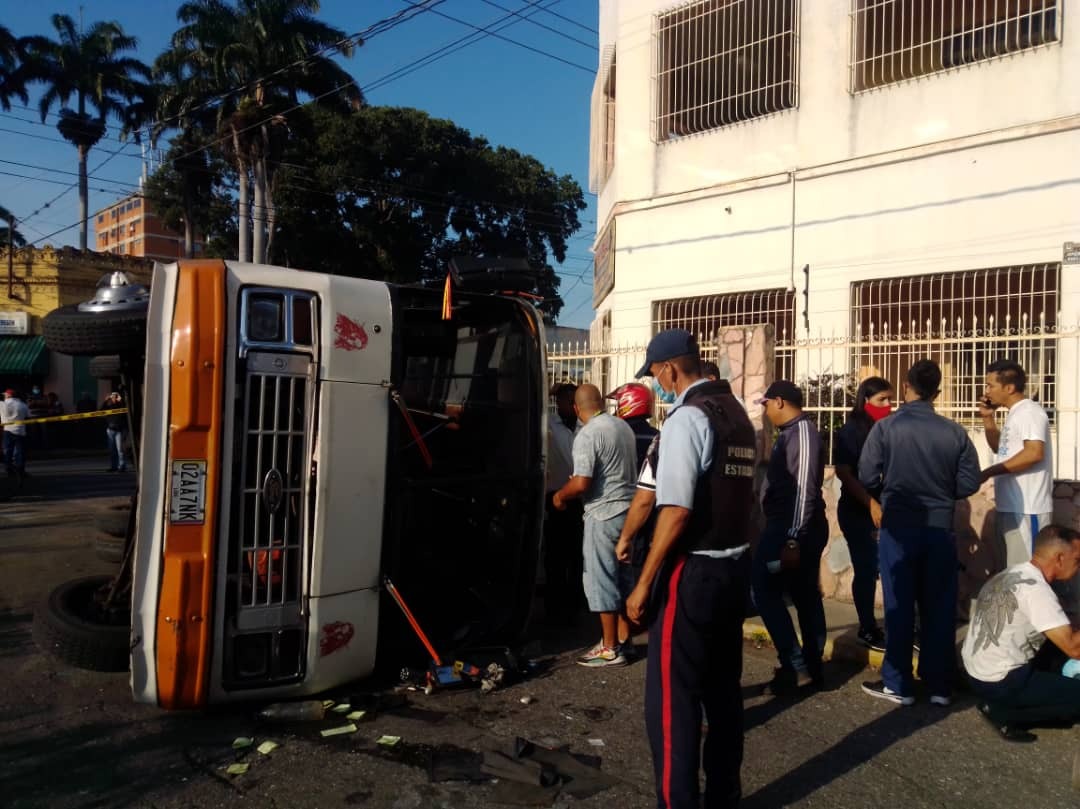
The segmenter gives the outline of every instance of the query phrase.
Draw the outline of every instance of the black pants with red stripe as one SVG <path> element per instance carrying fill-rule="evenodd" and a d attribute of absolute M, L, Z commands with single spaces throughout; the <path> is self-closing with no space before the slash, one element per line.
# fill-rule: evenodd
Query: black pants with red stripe
<path fill-rule="evenodd" d="M 741 797 L 740 772 L 743 754 L 743 711 L 741 685 L 743 643 L 742 634 L 749 584 L 749 552 L 738 559 L 716 559 L 699 555 L 677 558 L 655 592 L 660 602 L 650 625 L 645 703 L 646 722 L 654 763 L 659 809 L 699 808 L 699 764 L 706 774 L 705 807 L 737 807 Z M 709 724 L 703 750 L 701 746 L 702 710 Z"/>

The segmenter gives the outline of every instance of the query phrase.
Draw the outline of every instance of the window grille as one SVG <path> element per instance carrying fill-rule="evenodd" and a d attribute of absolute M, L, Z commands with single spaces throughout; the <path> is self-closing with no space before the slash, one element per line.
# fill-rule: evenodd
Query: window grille
<path fill-rule="evenodd" d="M 1056 0 L 853 0 L 850 89 L 857 92 L 1048 44 L 1059 40 L 1060 17 Z"/>
<path fill-rule="evenodd" d="M 800 0 L 696 0 L 654 18 L 654 75 L 653 136 L 657 143 L 687 135 L 707 131 L 798 106 L 799 18 Z"/>
<path fill-rule="evenodd" d="M 784 289 L 773 289 L 748 292 L 719 294 L 689 298 L 655 301 L 653 305 L 653 334 L 668 328 L 683 328 L 697 336 L 704 360 L 716 360 L 718 331 L 724 327 L 744 327 L 763 324 L 773 324 L 775 342 L 776 378 L 793 379 L 793 345 L 795 326 L 795 292 Z"/>
<path fill-rule="evenodd" d="M 590 191 L 599 193 L 613 170 L 615 157 L 615 134 L 616 72 L 615 51 L 610 47 L 605 50 L 593 89 L 591 105 Z"/>
<path fill-rule="evenodd" d="M 941 365 L 943 378 L 939 406 L 955 408 L 961 422 L 972 422 L 975 417 L 975 403 L 982 395 L 986 367 L 994 360 L 1008 358 L 1019 362 L 1028 373 L 1027 395 L 1052 411 L 1056 400 L 1056 339 L 1052 336 L 1057 326 L 1061 264 L 1036 264 L 858 282 L 851 285 L 854 368 L 859 378 L 877 374 L 890 380 L 898 391 L 909 366 L 921 358 L 931 358 Z"/>

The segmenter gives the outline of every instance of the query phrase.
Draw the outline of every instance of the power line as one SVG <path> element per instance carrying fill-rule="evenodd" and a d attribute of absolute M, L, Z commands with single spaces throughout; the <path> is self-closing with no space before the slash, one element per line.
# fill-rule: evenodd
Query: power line
<path fill-rule="evenodd" d="M 547 51 L 510 38 L 489 30 L 489 27 L 482 28 L 471 23 L 440 11 L 433 10 L 432 13 L 484 33 L 506 42 L 583 71 L 591 75 L 595 73 L 595 69 L 580 64 Z M 521 17 L 520 12 L 514 11 L 510 15 Z M 404 0 L 404 2 L 414 5 L 412 0 Z"/>
<path fill-rule="evenodd" d="M 235 94 L 244 92 L 263 84 L 269 79 L 334 51 L 340 51 L 347 47 L 362 45 L 364 41 L 390 30 L 430 10 L 446 0 L 424 0 L 420 5 L 412 4 L 390 16 L 379 20 L 360 32 L 342 39 L 292 63 L 263 76 L 257 77 L 246 83 L 229 89 L 210 98 L 187 111 L 171 116 L 155 123 L 163 125 L 209 107 Z"/>
<path fill-rule="evenodd" d="M 377 80 L 367 87 L 361 88 L 363 92 L 369 92 L 372 90 L 385 85 L 392 81 L 402 77 L 408 73 L 427 65 L 439 58 L 462 48 L 456 48 L 452 51 L 447 52 L 447 49 L 462 43 L 461 47 L 464 47 L 490 35 L 507 41 L 518 46 L 550 57 L 558 61 L 566 63 L 590 73 L 594 72 L 592 69 L 563 59 L 555 55 L 499 35 L 491 29 L 495 26 L 510 20 L 503 28 L 514 23 L 513 17 L 517 17 L 521 19 L 528 19 L 517 12 L 513 12 L 493 21 L 483 28 L 458 20 L 454 20 L 477 30 L 477 34 L 471 34 L 452 43 L 415 60 L 413 64 L 418 66 L 406 65 Z M 349 86 L 356 85 L 356 80 L 352 79 L 322 94 L 315 96 L 311 99 L 305 102 L 297 104 L 281 113 L 279 115 L 285 115 L 296 110 L 317 102 L 323 98 L 338 92 Z M 217 139 L 172 159 L 174 164 L 179 160 L 206 150 L 231 138 L 232 134 Z M 535 9 L 534 14 L 546 10 L 560 1 L 554 0 L 547 7 L 540 5 L 541 0 L 527 0 L 528 6 Z M 274 115 L 240 130 L 236 134 L 243 134 L 273 120 L 278 115 Z M 420 6 L 409 1 L 411 0 L 406 0 L 412 9 L 417 9 L 421 11 L 427 11 L 432 10 L 435 6 Z M 510 210 L 517 209 L 512 206 L 502 205 L 503 210 Z M 425 204 L 423 200 L 415 199 L 413 201 Z M 534 212 L 547 216 L 547 212 Z M 69 229 L 74 225 L 57 232 Z M 440 12 L 434 12 L 447 17 Z M 473 200 L 476 202 L 484 202 L 480 200 Z M 253 221 L 262 221 L 260 218 Z M 411 15 L 409 19 L 417 15 Z M 312 191 L 315 189 L 308 189 L 307 190 Z M 427 204 L 432 204 L 429 200 Z M 448 17 L 453 20 L 456 18 Z M 437 192 L 427 192 L 430 193 L 439 193 Z M 421 62 L 425 64 L 416 64 Z M 368 182 L 374 182 L 369 179 Z"/>
<path fill-rule="evenodd" d="M 594 42 L 589 42 L 570 35 L 557 29 L 527 17 L 522 16 L 519 11 L 515 11 L 499 4 L 491 0 L 481 0 L 486 4 L 501 10 L 505 12 L 509 12 L 534 25 L 548 31 L 568 40 L 582 45 L 593 51 L 597 51 L 597 44 Z"/>

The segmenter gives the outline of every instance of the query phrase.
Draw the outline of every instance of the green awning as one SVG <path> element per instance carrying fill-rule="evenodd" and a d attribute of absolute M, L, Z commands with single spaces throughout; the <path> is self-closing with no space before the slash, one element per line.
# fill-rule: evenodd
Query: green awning
<path fill-rule="evenodd" d="M 0 336 L 0 375 L 9 376 L 46 376 L 49 371 L 49 354 L 42 336 Z"/>

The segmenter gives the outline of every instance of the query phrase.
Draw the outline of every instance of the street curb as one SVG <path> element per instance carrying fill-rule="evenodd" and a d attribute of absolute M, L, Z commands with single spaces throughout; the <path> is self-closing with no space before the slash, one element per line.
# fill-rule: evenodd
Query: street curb
<path fill-rule="evenodd" d="M 884 656 L 882 652 L 869 649 L 861 645 L 852 637 L 845 635 L 827 637 L 822 660 L 835 660 L 853 663 L 877 669 L 882 667 Z M 746 620 L 743 625 L 743 636 L 745 640 L 757 643 L 767 643 L 771 645 L 771 637 L 763 624 L 753 620 Z M 913 669 L 918 670 L 918 656 L 913 654 Z"/>

